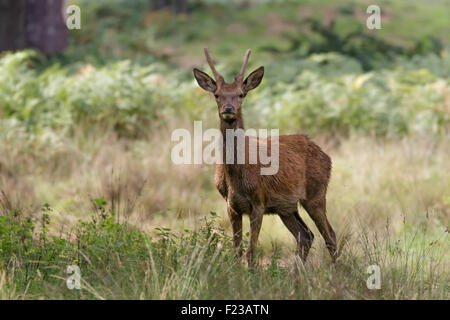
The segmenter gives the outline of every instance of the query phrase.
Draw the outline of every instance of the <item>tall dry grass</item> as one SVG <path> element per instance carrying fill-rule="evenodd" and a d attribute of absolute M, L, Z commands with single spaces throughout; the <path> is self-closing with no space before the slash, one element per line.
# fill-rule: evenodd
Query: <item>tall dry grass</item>
<path fill-rule="evenodd" d="M 0 189 L 7 194 L 11 207 L 23 207 L 38 211 L 43 202 L 51 203 L 54 208 L 54 220 L 59 223 L 69 223 L 83 217 L 91 211 L 90 199 L 103 196 L 118 214 L 126 216 L 137 225 L 146 230 L 156 224 L 165 224 L 172 227 L 192 223 L 198 217 L 213 211 L 225 216 L 225 202 L 215 189 L 213 181 L 214 165 L 174 165 L 170 158 L 171 147 L 176 144 L 170 140 L 172 130 L 177 126 L 193 130 L 190 122 L 168 126 L 149 135 L 147 139 L 139 140 L 120 139 L 103 131 L 86 135 L 81 132 L 70 139 L 61 138 L 54 141 L 42 138 L 32 140 L 19 134 L 4 136 L 0 140 Z M 406 137 L 400 140 L 380 140 L 369 137 L 354 137 L 330 140 L 318 137 L 317 141 L 333 158 L 333 169 L 328 195 L 328 215 L 331 222 L 338 230 L 344 227 L 352 230 L 361 222 L 374 230 L 383 229 L 388 222 L 392 230 L 398 232 L 406 225 L 417 225 L 426 218 L 442 228 L 448 227 L 450 208 L 450 138 Z M 272 223 L 264 223 L 262 233 L 263 243 L 273 240 L 282 241 L 290 239 L 276 216 L 268 219 Z M 307 215 L 302 210 L 302 215 L 307 219 Z"/>
<path fill-rule="evenodd" d="M 269 276 L 264 271 L 260 276 L 249 275 L 227 259 L 231 252 L 222 252 L 210 267 L 211 273 L 199 273 L 207 262 L 201 260 L 201 252 L 208 249 L 204 244 L 184 258 L 190 263 L 190 270 L 181 270 L 171 275 L 153 275 L 153 280 L 159 277 L 158 283 L 147 279 L 145 283 L 152 288 L 151 295 L 137 277 L 132 294 L 108 287 L 115 279 L 106 279 L 95 287 L 97 298 L 123 298 L 127 295 L 144 298 L 230 298 L 230 290 L 237 290 L 236 298 L 262 299 L 283 298 L 448 298 L 449 258 L 448 232 L 450 212 L 450 137 L 435 139 L 424 137 L 408 137 L 398 140 L 381 140 L 371 137 L 352 137 L 332 140 L 318 137 L 317 141 L 333 158 L 333 172 L 328 194 L 328 217 L 337 234 L 342 253 L 336 270 L 331 265 L 323 241 L 312 221 L 302 209 L 301 214 L 317 236 L 307 264 L 303 265 L 296 257 L 294 241 L 277 216 L 265 216 L 260 239 L 261 262 L 267 272 L 281 272 L 280 279 Z M 103 131 L 96 134 L 86 135 L 81 132 L 70 139 L 32 140 L 19 134 L 4 136 L 0 140 L 0 188 L 4 193 L 2 208 L 6 210 L 19 207 L 38 216 L 43 203 L 50 203 L 54 209 L 50 213 L 53 233 L 69 228 L 79 219 L 87 219 L 94 210 L 91 199 L 103 196 L 120 218 L 157 237 L 156 227 L 165 227 L 174 230 L 195 229 L 201 224 L 200 219 L 212 211 L 218 213 L 217 226 L 230 235 L 231 231 L 225 211 L 225 202 L 213 186 L 213 165 L 177 166 L 170 161 L 171 146 L 170 137 L 173 128 L 181 126 L 169 125 L 141 140 L 120 139 Z M 383 292 L 367 290 L 365 285 L 366 269 L 371 264 L 379 264 L 383 273 Z M 14 291 L 14 275 L 4 270 L 0 276 L 2 298 L 28 296 Z M 211 280 L 217 284 L 216 291 L 211 288 Z M 189 128 L 193 125 L 185 121 L 183 127 Z M 249 224 L 245 219 L 244 234 Z M 292 283 L 280 283 L 281 279 Z M 156 272 L 150 267 L 148 272 Z"/>

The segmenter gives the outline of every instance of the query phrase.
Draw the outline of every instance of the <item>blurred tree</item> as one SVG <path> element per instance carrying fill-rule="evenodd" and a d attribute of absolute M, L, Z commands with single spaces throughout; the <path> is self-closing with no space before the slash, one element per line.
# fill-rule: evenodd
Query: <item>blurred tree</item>
<path fill-rule="evenodd" d="M 0 51 L 7 50 L 18 50 L 26 47 L 26 35 L 25 22 L 26 16 L 25 14 L 26 0 L 0 0 Z"/>
<path fill-rule="evenodd" d="M 7 50 L 18 50 L 26 48 L 35 48 L 47 54 L 60 52 L 66 48 L 68 44 L 68 32 L 64 18 L 64 13 L 66 5 L 66 0 L 0 0 L 0 51 Z"/>
<path fill-rule="evenodd" d="M 64 51 L 68 44 L 68 30 L 65 23 L 64 14 L 66 6 L 66 1 L 60 0 L 27 0 L 26 15 L 26 22 L 27 44 L 29 47 L 36 48 L 47 54 Z"/>

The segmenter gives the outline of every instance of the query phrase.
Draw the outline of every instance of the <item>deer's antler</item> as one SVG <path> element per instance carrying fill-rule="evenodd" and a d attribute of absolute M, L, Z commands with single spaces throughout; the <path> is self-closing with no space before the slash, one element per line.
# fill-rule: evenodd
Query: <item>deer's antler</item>
<path fill-rule="evenodd" d="M 215 68 L 209 53 L 209 49 L 208 48 L 204 48 L 205 56 L 208 63 L 216 81 L 216 82 L 221 83 L 225 82 L 224 81 L 224 78 L 219 74 Z"/>
<path fill-rule="evenodd" d="M 240 81 L 241 82 L 243 81 L 245 72 L 247 65 L 248 61 L 251 51 L 252 50 L 248 49 L 245 54 L 243 63 L 241 69 L 239 73 L 235 78 L 235 79 Z"/>

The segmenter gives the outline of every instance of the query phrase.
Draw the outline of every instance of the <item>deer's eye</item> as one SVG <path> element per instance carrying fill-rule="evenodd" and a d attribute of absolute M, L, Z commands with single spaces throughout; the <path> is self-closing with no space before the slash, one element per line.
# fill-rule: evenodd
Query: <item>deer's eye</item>
<path fill-rule="evenodd" d="M 215 98 L 218 99 L 220 97 L 216 94 L 214 94 Z"/>
<path fill-rule="evenodd" d="M 244 97 L 244 94 L 240 94 L 239 97 L 242 98 Z"/>

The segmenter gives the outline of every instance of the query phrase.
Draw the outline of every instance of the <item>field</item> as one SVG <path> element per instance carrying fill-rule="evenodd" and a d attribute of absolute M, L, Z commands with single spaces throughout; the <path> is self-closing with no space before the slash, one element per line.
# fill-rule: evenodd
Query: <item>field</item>
<path fill-rule="evenodd" d="M 71 31 L 71 46 L 63 53 L 49 58 L 30 50 L 0 54 L 0 299 L 449 299 L 450 241 L 450 54 L 448 1 L 387 1 L 381 5 L 383 29 L 370 31 L 365 28 L 367 1 L 287 1 L 236 1 L 226 6 L 224 1 L 190 1 L 190 14 L 173 15 L 170 11 L 147 11 L 148 1 L 75 1 L 83 12 L 82 29 Z M 194 65 L 209 73 L 201 48 L 209 46 L 221 72 L 230 80 L 239 69 L 245 49 L 252 48 L 248 72 L 264 64 L 266 71 L 262 85 L 249 94 L 243 107 L 246 128 L 280 128 L 280 134 L 306 133 L 333 158 L 333 170 L 327 198 L 328 217 L 337 234 L 340 254 L 337 264 L 333 265 L 317 228 L 302 208 L 299 212 L 316 237 L 306 264 L 296 256 L 294 239 L 277 216 L 265 216 L 258 246 L 259 267 L 249 271 L 245 261 L 234 256 L 225 202 L 214 186 L 214 165 L 175 165 L 171 160 L 171 132 L 178 127 L 193 131 L 193 120 L 203 120 L 203 128 L 217 128 L 219 123 L 214 99 L 197 86 L 190 71 Z M 67 289 L 68 265 L 80 267 L 82 289 Z M 368 289 L 369 266 L 381 268 L 380 289 Z M 244 219 L 244 243 L 248 240 L 249 220 Z"/>

